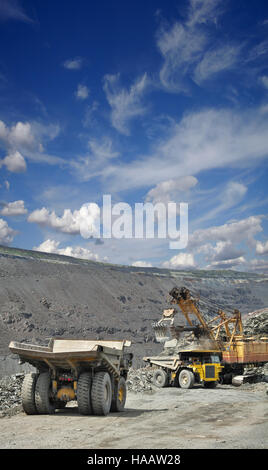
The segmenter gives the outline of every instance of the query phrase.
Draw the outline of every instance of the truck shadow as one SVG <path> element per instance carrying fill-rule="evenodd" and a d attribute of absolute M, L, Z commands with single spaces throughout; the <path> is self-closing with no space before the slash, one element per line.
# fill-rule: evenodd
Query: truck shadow
<path fill-rule="evenodd" d="M 110 412 L 108 416 L 114 417 L 133 418 L 138 417 L 146 413 L 159 412 L 168 411 L 168 408 L 162 409 L 135 409 L 127 408 L 122 412 Z M 62 417 L 70 416 L 68 417 L 75 416 L 80 416 L 85 418 L 96 417 L 98 416 L 94 415 L 80 415 L 78 411 L 78 407 L 68 407 L 64 409 L 57 409 L 55 414 L 58 416 L 64 416 Z"/>

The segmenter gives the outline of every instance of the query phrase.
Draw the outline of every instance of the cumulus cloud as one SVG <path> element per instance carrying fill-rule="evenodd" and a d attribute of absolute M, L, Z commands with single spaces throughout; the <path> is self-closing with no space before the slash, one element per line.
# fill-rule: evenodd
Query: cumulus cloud
<path fill-rule="evenodd" d="M 201 265 L 206 261 L 205 269 L 231 269 L 234 267 L 239 267 L 246 269 L 250 266 L 245 257 L 245 249 L 240 247 L 245 245 L 250 249 L 254 249 L 256 246 L 255 236 L 263 230 L 262 225 L 262 216 L 252 216 L 242 220 L 230 222 L 219 226 L 215 226 L 204 229 L 200 229 L 195 231 L 189 235 L 189 240 L 187 248 L 187 253 L 182 252 L 163 263 L 163 267 L 172 268 L 176 268 L 180 266 L 185 267 L 197 267 L 196 256 L 203 258 Z M 258 250 L 265 249 L 266 246 L 257 242 Z"/>
<path fill-rule="evenodd" d="M 152 267 L 152 264 L 150 262 L 142 261 L 136 261 L 132 263 L 132 266 L 137 267 Z"/>
<path fill-rule="evenodd" d="M 75 95 L 78 100 L 84 100 L 88 98 L 89 94 L 89 90 L 87 86 L 80 84 L 78 84 L 77 91 L 76 89 Z"/>
<path fill-rule="evenodd" d="M 99 236 L 99 230 L 100 210 L 97 204 L 93 203 L 83 204 L 79 210 L 74 210 L 73 212 L 69 209 L 65 209 L 62 216 L 60 217 L 56 215 L 55 211 L 50 212 L 47 208 L 37 209 L 30 214 L 27 221 L 31 223 L 36 223 L 41 226 L 49 227 L 63 233 L 65 233 L 73 235 L 80 234 L 85 238 Z"/>
<path fill-rule="evenodd" d="M 9 245 L 13 240 L 17 232 L 8 226 L 7 222 L 4 220 L 0 218 L 0 244 L 7 245 Z"/>
<path fill-rule="evenodd" d="M 26 162 L 24 158 L 19 151 L 16 151 L 9 153 L 4 159 L 0 160 L 0 169 L 2 165 L 3 166 L 6 166 L 7 170 L 14 173 L 20 173 L 25 172 L 27 167 Z"/>
<path fill-rule="evenodd" d="M 7 155 L 4 160 L 0 160 L 0 166 L 5 165 L 10 172 L 22 172 L 26 170 L 26 163 L 25 158 L 34 161 L 42 161 L 51 164 L 56 164 L 64 162 L 62 158 L 49 155 L 44 152 L 44 147 L 43 142 L 49 141 L 56 138 L 60 131 L 60 127 L 56 124 L 51 124 L 45 125 L 35 122 L 19 122 L 9 127 L 2 121 L 0 121 L 0 145 L 6 149 Z"/>
<path fill-rule="evenodd" d="M 1 206 L 4 208 L 0 209 L 0 214 L 4 216 L 13 216 L 24 215 L 28 212 L 26 208 L 24 206 L 24 202 L 23 200 L 19 200 L 17 201 L 6 203 L 0 203 L 0 207 Z"/>
<path fill-rule="evenodd" d="M 236 244 L 246 241 L 251 248 L 257 244 L 254 238 L 255 235 L 263 230 L 261 223 L 262 219 L 262 216 L 252 216 L 247 218 L 217 226 L 213 226 L 206 229 L 200 229 L 193 232 L 189 237 L 189 241 L 188 248 L 192 250 L 199 248 L 203 245 L 207 244 L 209 241 L 214 242 L 225 242 L 225 245 L 217 245 L 221 248 Z"/>
<path fill-rule="evenodd" d="M 266 242 L 262 243 L 259 240 L 256 244 L 256 253 L 260 255 L 264 254 L 268 254 L 268 239 Z"/>
<path fill-rule="evenodd" d="M 130 135 L 129 124 L 131 120 L 145 114 L 146 110 L 142 103 L 142 98 L 148 85 L 148 79 L 146 73 L 132 85 L 129 90 L 125 88 L 120 87 L 119 82 L 120 74 L 110 75 L 109 74 L 104 76 L 104 89 L 108 102 L 112 109 L 111 114 L 111 122 L 113 127 L 122 134 L 126 135 Z"/>
<path fill-rule="evenodd" d="M 165 268 L 171 269 L 186 268 L 195 268 L 195 262 L 194 257 L 192 253 L 184 253 L 182 252 L 174 256 L 169 260 L 162 263 L 162 267 Z"/>
<path fill-rule="evenodd" d="M 69 70 L 77 70 L 81 69 L 84 61 L 83 58 L 79 57 L 78 57 L 71 59 L 67 59 L 63 64 L 64 67 Z"/>
<path fill-rule="evenodd" d="M 99 257 L 98 254 L 94 253 L 90 250 L 86 248 L 79 246 L 68 246 L 64 248 L 59 248 L 60 242 L 51 239 L 47 239 L 42 243 L 38 246 L 33 248 L 33 250 L 41 252 L 58 254 L 72 257 L 77 258 L 89 260 L 99 261 Z"/>

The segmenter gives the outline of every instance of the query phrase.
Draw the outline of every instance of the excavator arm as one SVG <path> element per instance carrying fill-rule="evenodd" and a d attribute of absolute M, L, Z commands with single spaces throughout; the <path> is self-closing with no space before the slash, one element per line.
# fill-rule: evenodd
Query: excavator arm
<path fill-rule="evenodd" d="M 211 341 L 212 344 L 215 349 L 223 350 L 223 346 L 220 333 L 224 330 L 224 335 L 231 346 L 236 334 L 243 335 L 243 330 L 241 314 L 238 310 L 234 310 L 233 317 L 228 317 L 222 310 L 218 310 L 218 316 L 207 322 L 202 315 L 198 307 L 198 299 L 194 298 L 186 287 L 174 287 L 169 293 L 171 304 L 178 305 L 189 326 L 174 326 L 174 317 L 177 312 L 175 308 L 167 309 L 163 311 L 162 317 L 158 322 L 153 325 L 155 332 L 156 338 L 160 343 L 170 339 L 170 335 L 174 338 L 179 338 L 182 332 L 192 332 L 197 339 L 205 338 Z M 195 320 L 197 320 L 197 325 Z"/>

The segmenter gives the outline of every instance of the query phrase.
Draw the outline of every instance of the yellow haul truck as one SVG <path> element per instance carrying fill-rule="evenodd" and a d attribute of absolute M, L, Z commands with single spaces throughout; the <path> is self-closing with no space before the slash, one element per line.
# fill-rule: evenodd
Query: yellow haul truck
<path fill-rule="evenodd" d="M 176 386 L 187 389 L 192 388 L 195 383 L 203 384 L 207 388 L 215 388 L 220 379 L 220 374 L 222 370 L 221 359 L 219 351 L 209 350 L 202 350 L 186 349 L 180 351 L 174 355 L 166 356 L 144 357 L 143 360 L 155 368 L 153 375 L 153 384 L 159 387 Z M 165 345 L 167 348 L 167 343 Z"/>
<path fill-rule="evenodd" d="M 127 374 L 132 362 L 132 353 L 126 353 L 125 348 L 130 346 L 131 342 L 126 340 L 118 341 L 109 341 L 62 339 L 52 338 L 47 347 L 22 343 L 12 342 L 8 345 L 11 352 L 18 355 L 21 363 L 27 362 L 36 368 L 36 372 L 30 373 L 25 376 L 22 386 L 22 404 L 24 411 L 28 414 L 53 414 L 56 409 L 64 408 L 68 401 L 77 400 L 79 414 L 87 415 L 106 415 L 111 411 L 123 411 L 125 405 L 127 389 L 126 384 Z"/>

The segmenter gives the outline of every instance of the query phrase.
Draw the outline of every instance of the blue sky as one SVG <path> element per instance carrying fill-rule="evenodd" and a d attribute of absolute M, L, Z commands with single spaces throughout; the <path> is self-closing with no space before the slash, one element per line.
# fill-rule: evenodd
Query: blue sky
<path fill-rule="evenodd" d="M 149 1 L 75 1 L 58 2 L 35 0 L 0 0 L 0 243 L 7 245 L 117 263 L 175 268 L 235 269 L 242 271 L 268 272 L 267 176 L 268 169 L 268 4 L 263 1 L 187 0 Z M 113 204 L 123 201 L 134 207 L 134 203 L 189 202 L 189 243 L 185 250 L 170 250 L 168 239 L 98 239 L 81 237 L 81 225 L 85 220 L 94 222 L 94 206 L 90 206 L 86 215 L 81 208 L 89 202 L 102 206 L 102 194 L 111 194 Z"/>

